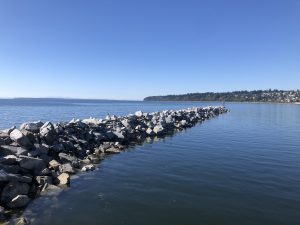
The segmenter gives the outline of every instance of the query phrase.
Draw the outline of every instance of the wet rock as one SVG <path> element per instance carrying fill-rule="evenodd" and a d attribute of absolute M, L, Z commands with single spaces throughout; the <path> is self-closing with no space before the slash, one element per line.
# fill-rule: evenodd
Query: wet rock
<path fill-rule="evenodd" d="M 69 185 L 70 181 L 70 176 L 69 174 L 64 172 L 65 173 L 60 174 L 57 178 L 59 180 L 59 184 L 62 185 Z"/>
<path fill-rule="evenodd" d="M 14 129 L 10 134 L 10 139 L 14 141 L 20 145 L 21 146 L 27 147 L 31 147 L 32 145 L 28 138 L 19 130 L 18 129 Z"/>
<path fill-rule="evenodd" d="M 83 166 L 81 170 L 83 172 L 91 171 L 95 170 L 95 166 L 92 164 L 84 166 Z"/>
<path fill-rule="evenodd" d="M 111 147 L 107 149 L 106 148 L 105 153 L 111 154 L 115 154 L 120 153 L 120 150 L 114 147 Z"/>
<path fill-rule="evenodd" d="M 18 218 L 15 223 L 17 225 L 29 225 L 30 223 L 30 222 L 27 218 L 23 217 L 19 218 Z"/>
<path fill-rule="evenodd" d="M 12 199 L 19 195 L 27 195 L 29 191 L 30 187 L 27 183 L 23 183 L 14 181 L 12 182 L 10 182 L 3 188 L 1 196 L 1 202 L 6 203 L 10 202 Z"/>
<path fill-rule="evenodd" d="M 12 201 L 7 204 L 7 206 L 10 208 L 19 208 L 24 207 L 30 202 L 30 198 L 26 195 L 19 195 L 17 196 L 11 200 Z"/>

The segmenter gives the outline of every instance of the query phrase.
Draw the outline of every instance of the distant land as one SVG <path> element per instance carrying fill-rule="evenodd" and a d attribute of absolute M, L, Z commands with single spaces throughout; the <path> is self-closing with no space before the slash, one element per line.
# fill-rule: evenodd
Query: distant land
<path fill-rule="evenodd" d="M 241 91 L 225 92 L 220 92 L 218 93 L 214 92 L 196 93 L 192 93 L 177 95 L 155 96 L 151 96 L 144 98 L 144 101 L 210 101 L 243 102 L 265 102 L 288 103 L 300 103 L 300 90 L 284 90 L 270 89 L 268 90 Z"/>

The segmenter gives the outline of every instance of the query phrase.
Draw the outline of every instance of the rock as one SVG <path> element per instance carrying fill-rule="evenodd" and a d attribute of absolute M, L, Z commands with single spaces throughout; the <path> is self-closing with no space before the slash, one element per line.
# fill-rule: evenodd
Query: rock
<path fill-rule="evenodd" d="M 19 147 L 8 145 L 3 145 L 1 146 L 0 147 L 0 154 L 1 156 L 10 155 L 12 154 L 18 156 L 22 155 L 26 155 L 28 154 L 28 150 L 24 149 L 23 147 Z"/>
<path fill-rule="evenodd" d="M 101 121 L 95 118 L 91 118 L 87 119 L 83 119 L 82 122 L 89 125 L 97 125 L 101 124 Z"/>
<path fill-rule="evenodd" d="M 26 195 L 19 195 L 17 196 L 11 200 L 12 201 L 7 204 L 7 206 L 10 208 L 19 208 L 24 207 L 30 202 L 30 198 Z"/>
<path fill-rule="evenodd" d="M 3 189 L 1 196 L 1 202 L 6 203 L 10 202 L 12 199 L 19 195 L 27 195 L 29 191 L 30 187 L 27 183 L 15 182 L 9 182 Z"/>
<path fill-rule="evenodd" d="M 162 125 L 157 125 L 153 128 L 153 132 L 158 135 L 162 134 L 164 131 L 164 129 Z"/>
<path fill-rule="evenodd" d="M 116 134 L 115 135 L 120 141 L 125 139 L 124 135 L 120 132 L 116 132 L 118 131 L 112 133 Z"/>
<path fill-rule="evenodd" d="M 46 168 L 46 166 L 43 160 L 41 159 L 25 156 L 20 156 L 20 160 L 19 164 L 21 168 L 27 169 L 30 170 L 41 171 Z"/>
<path fill-rule="evenodd" d="M 24 123 L 20 126 L 20 130 L 26 130 L 30 132 L 37 133 L 38 133 L 40 129 L 43 125 L 43 122 L 39 121 L 35 121 L 37 122 L 30 122 Z"/>
<path fill-rule="evenodd" d="M 16 164 L 18 158 L 14 155 L 7 155 L 7 156 L 0 158 L 0 162 L 1 164 L 10 165 Z"/>
<path fill-rule="evenodd" d="M 149 127 L 146 131 L 146 133 L 150 136 L 154 136 L 155 134 L 155 132 L 150 128 Z"/>
<path fill-rule="evenodd" d="M 2 133 L 6 133 L 6 134 L 10 135 L 11 132 L 15 129 L 16 129 L 16 126 L 12 126 L 12 127 L 1 131 Z"/>
<path fill-rule="evenodd" d="M 35 151 L 36 151 L 38 155 L 47 155 L 49 152 L 50 147 L 48 145 L 44 144 L 35 143 L 34 145 Z"/>
<path fill-rule="evenodd" d="M 55 170 L 59 168 L 60 165 L 61 167 L 61 164 L 55 160 L 51 160 L 49 163 L 49 167 L 55 169 Z"/>
<path fill-rule="evenodd" d="M 2 170 L 8 173 L 16 174 L 20 172 L 20 168 L 19 165 L 5 165 L 0 163 L 0 170 Z"/>
<path fill-rule="evenodd" d="M 119 151 L 118 149 L 114 147 L 111 147 L 107 149 L 106 148 L 105 153 L 112 154 L 120 153 L 120 149 Z"/>
<path fill-rule="evenodd" d="M 59 180 L 59 184 L 62 185 L 69 185 L 70 181 L 70 176 L 69 174 L 64 172 L 65 173 L 60 174 L 57 178 Z"/>
<path fill-rule="evenodd" d="M 79 160 L 74 156 L 69 155 L 65 153 L 59 153 L 59 155 L 58 155 L 61 161 L 64 162 L 69 162 L 71 163 L 75 161 L 75 162 Z"/>
<path fill-rule="evenodd" d="M 143 112 L 141 111 L 137 111 L 136 113 L 135 111 L 135 116 L 139 117 L 139 118 L 143 116 Z"/>
<path fill-rule="evenodd" d="M 41 196 L 42 195 L 53 193 L 57 193 L 62 190 L 60 187 L 50 184 L 45 184 L 41 192 Z"/>
<path fill-rule="evenodd" d="M 13 174 L 6 172 L 2 170 L 0 170 L 0 182 L 19 182 L 30 183 L 32 180 L 32 178 L 28 176 L 24 176 L 17 174 Z"/>
<path fill-rule="evenodd" d="M 65 173 L 74 174 L 75 172 L 75 171 L 70 163 L 64 163 L 66 164 L 61 164 L 63 165 L 59 166 L 59 169 L 61 173 Z"/>
<path fill-rule="evenodd" d="M 19 218 L 18 218 L 15 223 L 15 225 L 29 225 L 30 223 L 30 222 L 27 218 L 23 217 Z"/>
<path fill-rule="evenodd" d="M 91 171 L 95 170 L 95 166 L 92 164 L 84 166 L 83 166 L 81 170 L 83 172 Z"/>
<path fill-rule="evenodd" d="M 31 147 L 32 145 L 32 144 L 29 140 L 20 130 L 16 129 L 14 129 L 10 134 L 10 139 L 16 142 L 21 146 L 26 147 Z"/>
<path fill-rule="evenodd" d="M 45 140 L 46 143 L 50 145 L 55 141 L 57 137 L 56 135 L 57 135 L 53 125 L 51 122 L 46 122 L 40 129 L 40 133 L 39 131 L 40 137 L 44 140 Z"/>
<path fill-rule="evenodd" d="M 48 176 L 36 176 L 36 181 L 39 185 L 43 185 L 47 183 L 48 184 L 52 184 L 52 177 Z"/>

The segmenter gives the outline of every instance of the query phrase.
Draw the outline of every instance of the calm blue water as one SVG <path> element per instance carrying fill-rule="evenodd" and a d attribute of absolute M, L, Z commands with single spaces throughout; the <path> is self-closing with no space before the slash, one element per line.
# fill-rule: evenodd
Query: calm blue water
<path fill-rule="evenodd" d="M 300 105 L 266 104 L 226 104 L 231 112 L 205 122 L 172 137 L 135 147 L 118 155 L 113 156 L 102 161 L 97 170 L 73 180 L 71 188 L 64 191 L 59 196 L 43 197 L 35 200 L 24 213 L 31 218 L 34 224 L 48 224 L 131 225 L 282 225 L 300 225 Z M 5 128 L 25 121 L 38 119 L 55 121 L 68 120 L 73 118 L 102 117 L 108 113 L 122 115 L 141 109 L 145 111 L 186 108 L 192 106 L 219 104 L 192 102 L 181 103 L 133 102 L 58 102 L 4 102 L 0 100 L 0 127 Z"/>

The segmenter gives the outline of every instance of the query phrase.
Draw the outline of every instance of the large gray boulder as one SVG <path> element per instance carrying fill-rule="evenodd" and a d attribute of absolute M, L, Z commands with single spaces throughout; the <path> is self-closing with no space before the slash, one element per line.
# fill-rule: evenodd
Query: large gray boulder
<path fill-rule="evenodd" d="M 59 168 L 60 172 L 63 173 L 74 174 L 75 172 L 75 171 L 71 164 L 70 163 L 66 163 L 59 166 Z"/>
<path fill-rule="evenodd" d="M 32 144 L 28 138 L 19 130 L 18 129 L 14 129 L 10 134 L 10 139 L 14 141 L 20 145 L 20 146 L 27 147 L 31 147 L 32 145 Z"/>
<path fill-rule="evenodd" d="M 41 171 L 45 168 L 46 168 L 45 162 L 41 159 L 25 156 L 20 156 L 20 160 L 19 163 L 20 167 L 26 169 L 30 170 Z"/>
<path fill-rule="evenodd" d="M 26 149 L 22 147 L 18 147 L 9 145 L 4 145 L 0 146 L 0 156 L 4 156 L 13 154 L 14 155 L 18 156 L 22 155 L 26 155 L 28 154 L 28 150 L 26 150 Z"/>
<path fill-rule="evenodd" d="M 37 122 L 30 122 L 24 123 L 20 126 L 20 130 L 26 130 L 33 133 L 38 133 L 40 129 L 43 125 L 43 122 L 39 121 L 35 121 Z"/>
<path fill-rule="evenodd" d="M 30 183 L 32 180 L 32 178 L 28 176 L 21 176 L 23 175 L 9 173 L 2 170 L 0 170 L 0 182 L 15 182 Z"/>
<path fill-rule="evenodd" d="M 14 181 L 15 182 L 10 182 L 3 188 L 1 196 L 1 202 L 6 203 L 10 202 L 12 199 L 19 195 L 27 195 L 29 191 L 30 187 L 27 183 L 16 182 Z"/>
<path fill-rule="evenodd" d="M 17 196 L 10 201 L 7 205 L 9 208 L 18 208 L 25 207 L 30 202 L 30 198 L 26 195 L 19 195 Z"/>
<path fill-rule="evenodd" d="M 46 143 L 50 145 L 54 143 L 53 142 L 57 139 L 57 134 L 52 123 L 50 122 L 46 122 L 40 129 L 40 136 Z"/>

